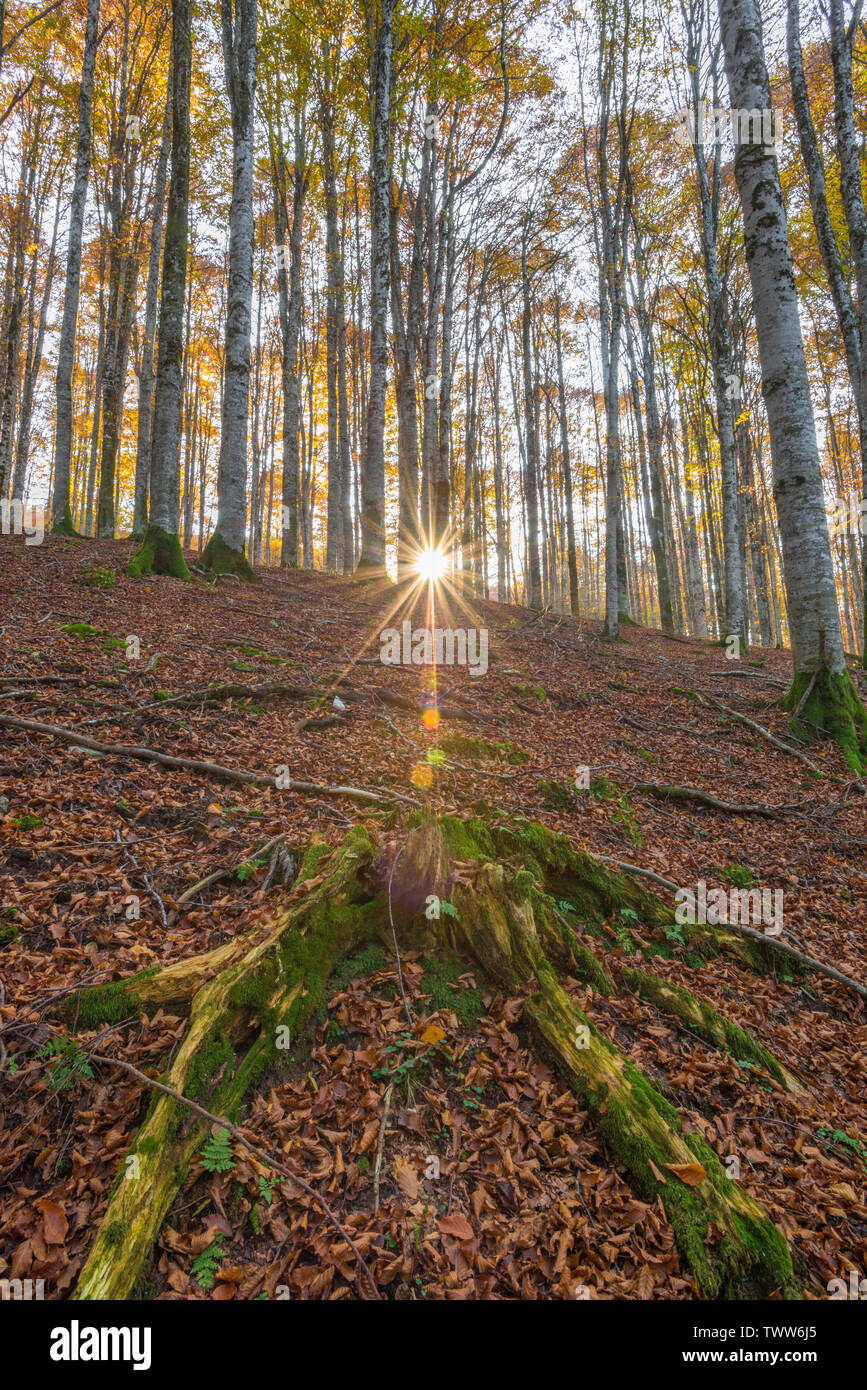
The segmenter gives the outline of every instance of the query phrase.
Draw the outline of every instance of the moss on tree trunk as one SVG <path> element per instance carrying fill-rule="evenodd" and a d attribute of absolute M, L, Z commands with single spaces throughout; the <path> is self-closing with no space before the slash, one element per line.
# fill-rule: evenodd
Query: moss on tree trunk
<path fill-rule="evenodd" d="M 213 533 L 202 554 L 201 562 L 204 567 L 216 574 L 232 574 L 244 581 L 255 581 L 256 577 L 252 567 L 243 551 L 234 549 L 227 544 L 218 530 Z"/>
<path fill-rule="evenodd" d="M 823 731 L 840 745 L 849 766 L 857 773 L 863 772 L 867 766 L 867 713 L 847 670 L 834 673 L 824 666 L 818 673 L 797 720 L 792 720 L 792 733 L 803 741 L 809 741 L 809 736 L 805 736 L 805 727 L 812 726 L 818 731 Z M 783 708 L 793 712 L 798 710 L 802 699 L 813 681 L 812 673 L 800 673 L 795 676 L 781 703 Z"/>
<path fill-rule="evenodd" d="M 81 539 L 82 537 L 77 531 L 74 524 L 70 507 L 67 505 L 61 518 L 53 523 L 51 533 L 57 535 L 61 535 L 71 538 Z"/>
<path fill-rule="evenodd" d="M 145 533 L 140 549 L 127 567 L 127 574 L 133 577 L 140 577 L 146 574 L 167 575 L 183 580 L 189 580 L 191 575 L 184 559 L 179 535 L 167 532 L 157 525 L 149 525 Z"/>

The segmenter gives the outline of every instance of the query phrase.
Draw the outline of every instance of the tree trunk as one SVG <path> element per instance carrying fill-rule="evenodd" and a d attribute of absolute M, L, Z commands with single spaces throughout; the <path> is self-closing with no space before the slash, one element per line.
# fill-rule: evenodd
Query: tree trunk
<path fill-rule="evenodd" d="M 389 139 L 394 0 L 382 0 L 381 13 L 373 57 L 371 91 L 371 159 L 370 174 L 371 196 L 370 347 L 370 369 L 366 437 L 361 471 L 362 519 L 362 546 L 358 569 L 369 572 L 385 573 L 385 468 L 384 445 L 388 355 L 387 322 L 390 266 L 389 245 L 390 223 Z"/>
<path fill-rule="evenodd" d="M 185 579 L 190 578 L 179 540 L 179 483 L 181 428 L 183 397 L 183 330 L 186 293 L 190 159 L 190 97 L 192 53 L 191 0 L 172 0 L 171 104 L 172 110 L 171 176 L 168 195 L 158 337 L 158 361 L 153 418 L 149 523 L 142 545 L 127 570 L 133 576 L 149 573 L 166 574 Z"/>
<path fill-rule="evenodd" d="M 137 539 L 144 535 L 147 523 L 150 470 L 154 348 L 158 303 L 160 261 L 161 257 L 167 168 L 171 137 L 171 74 L 169 74 L 162 137 L 155 176 L 152 209 L 152 224 L 145 306 L 145 314 L 138 402 L 137 441 L 132 535 Z"/>
<path fill-rule="evenodd" d="M 746 250 L 756 318 L 765 399 L 770 433 L 775 498 L 780 531 L 794 674 L 787 702 L 796 709 L 814 674 L 819 673 L 803 711 L 806 719 L 830 732 L 840 743 L 851 766 L 860 772 L 867 753 L 867 717 L 846 669 L 824 501 L 822 480 L 783 199 L 775 153 L 758 144 L 740 143 L 735 154 L 735 174 L 744 216 Z M 733 108 L 769 110 L 770 93 L 757 0 L 719 0 L 721 26 Z"/>
<path fill-rule="evenodd" d="M 52 530 L 69 535 L 75 534 L 70 508 L 69 492 L 73 418 L 72 407 L 72 385 L 79 292 L 83 226 L 91 152 L 91 116 L 94 71 L 98 38 L 99 0 L 88 0 L 88 6 L 79 100 L 77 156 L 71 204 L 63 317 L 59 342 L 56 378 L 56 418 Z"/>
<path fill-rule="evenodd" d="M 225 80 L 232 112 L 233 176 L 229 229 L 229 271 L 225 339 L 225 378 L 218 476 L 218 512 L 216 528 L 205 549 L 201 562 L 216 573 L 232 573 L 244 581 L 255 577 L 244 552 L 247 523 L 247 445 L 249 406 L 254 225 L 253 208 L 254 144 L 254 103 L 257 39 L 257 0 L 221 0 L 222 38 Z"/>

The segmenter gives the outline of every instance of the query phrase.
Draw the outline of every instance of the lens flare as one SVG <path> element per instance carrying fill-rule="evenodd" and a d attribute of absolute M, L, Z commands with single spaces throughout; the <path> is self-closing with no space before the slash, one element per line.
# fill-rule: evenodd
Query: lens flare
<path fill-rule="evenodd" d="M 443 577 L 446 571 L 447 563 L 447 556 L 440 550 L 429 548 L 420 553 L 415 564 L 416 571 L 421 578 L 431 583 L 435 583 Z"/>

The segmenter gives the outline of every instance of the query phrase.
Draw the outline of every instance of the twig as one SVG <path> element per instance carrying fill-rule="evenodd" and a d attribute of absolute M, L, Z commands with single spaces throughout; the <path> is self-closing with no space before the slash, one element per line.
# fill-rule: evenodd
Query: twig
<path fill-rule="evenodd" d="M 385 1132 L 394 1082 L 388 1084 L 385 1094 L 383 1115 L 380 1127 L 374 1174 L 374 1217 L 378 1216 L 379 1204 L 380 1175 L 383 1153 Z"/>
<path fill-rule="evenodd" d="M 814 772 L 820 771 L 804 754 L 779 739 L 768 730 L 748 717 L 736 711 L 713 696 L 704 697 L 697 692 L 699 700 L 703 703 L 707 700 L 713 705 L 724 711 L 738 721 L 744 723 L 764 737 L 773 745 L 779 749 L 799 759 Z"/>
<path fill-rule="evenodd" d="M 276 785 L 274 778 L 241 769 L 233 769 L 205 761 L 174 756 L 146 747 L 107 743 L 52 724 L 0 714 L 0 725 L 48 734 L 70 744 L 103 753 L 155 762 L 166 767 L 192 771 L 209 777 L 272 788 Z M 389 805 L 390 801 L 384 796 L 362 789 L 342 786 L 332 787 L 290 779 L 286 790 L 328 796 L 339 796 L 380 805 Z M 395 793 L 400 799 L 411 800 L 402 794 Z"/>

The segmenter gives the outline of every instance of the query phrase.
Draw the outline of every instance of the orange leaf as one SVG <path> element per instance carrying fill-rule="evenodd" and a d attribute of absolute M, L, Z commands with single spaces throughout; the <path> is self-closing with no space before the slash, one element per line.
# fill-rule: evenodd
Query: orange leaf
<path fill-rule="evenodd" d="M 472 1240 L 474 1232 L 472 1227 L 465 1217 L 459 1214 L 444 1217 L 436 1223 L 442 1234 L 452 1236 L 461 1241 Z"/>
<path fill-rule="evenodd" d="M 423 1043 L 436 1043 L 441 1041 L 445 1036 L 445 1031 L 436 1025 L 430 1024 L 422 1034 L 420 1040 Z"/>
<path fill-rule="evenodd" d="M 664 1166 L 674 1173 L 678 1178 L 688 1186 L 696 1188 L 707 1176 L 706 1170 L 701 1164 L 692 1163 L 690 1164 L 665 1164 Z"/>
<path fill-rule="evenodd" d="M 48 1198 L 43 1198 L 37 1204 L 43 1213 L 44 1231 L 44 1237 L 46 1244 L 63 1244 L 66 1237 L 68 1223 L 66 1215 L 62 1207 L 55 1202 Z"/>
<path fill-rule="evenodd" d="M 400 1188 L 409 1199 L 414 1201 L 418 1197 L 419 1181 L 416 1171 L 403 1159 L 398 1159 L 394 1166 L 394 1175 Z"/>

